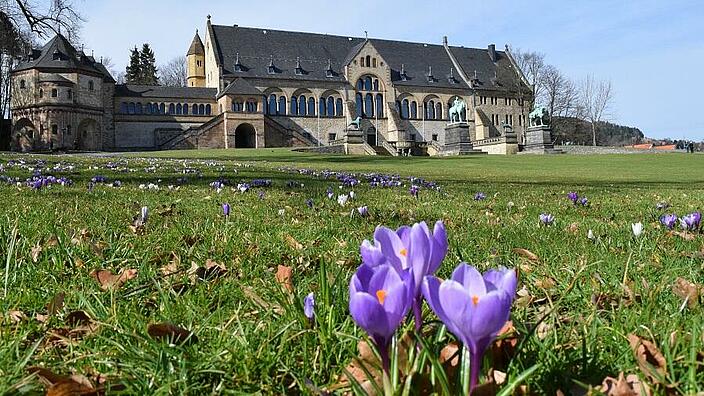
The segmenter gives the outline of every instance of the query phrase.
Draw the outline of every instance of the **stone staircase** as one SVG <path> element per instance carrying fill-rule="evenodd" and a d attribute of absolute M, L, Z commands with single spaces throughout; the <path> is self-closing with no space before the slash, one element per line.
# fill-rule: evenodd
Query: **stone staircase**
<path fill-rule="evenodd" d="M 224 121 L 224 114 L 220 114 L 212 118 L 208 121 L 198 127 L 192 127 L 185 130 L 180 134 L 162 143 L 159 147 L 160 150 L 183 149 L 198 148 L 188 141 L 190 138 L 199 136 L 207 132 Z"/>
<path fill-rule="evenodd" d="M 282 123 L 274 117 L 268 116 L 264 116 L 265 126 L 266 127 L 271 129 L 285 137 L 289 137 L 300 142 L 299 146 L 318 146 L 319 143 L 318 139 L 308 132 L 300 128 L 292 128 Z M 295 146 L 297 145 L 293 144 L 291 145 Z"/>

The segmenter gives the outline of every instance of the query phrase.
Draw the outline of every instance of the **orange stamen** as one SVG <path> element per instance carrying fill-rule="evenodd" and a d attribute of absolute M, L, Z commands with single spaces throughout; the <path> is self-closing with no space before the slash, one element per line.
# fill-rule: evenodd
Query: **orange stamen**
<path fill-rule="evenodd" d="M 407 256 L 407 249 L 404 248 L 400 250 L 400 254 L 405 257 Z"/>
<path fill-rule="evenodd" d="M 472 295 L 472 301 L 473 305 L 477 305 L 479 301 L 479 296 L 474 295 L 473 297 Z"/>
<path fill-rule="evenodd" d="M 384 290 L 378 290 L 376 293 L 377 298 L 379 302 L 379 303 L 383 305 L 386 297 L 386 291 Z"/>

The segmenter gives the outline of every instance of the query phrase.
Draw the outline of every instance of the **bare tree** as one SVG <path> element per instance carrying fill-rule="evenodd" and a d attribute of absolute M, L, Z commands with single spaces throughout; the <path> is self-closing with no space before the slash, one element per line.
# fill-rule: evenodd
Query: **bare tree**
<path fill-rule="evenodd" d="M 187 77 L 186 60 L 185 56 L 179 56 L 174 58 L 165 65 L 163 65 L 159 68 L 161 72 L 159 79 L 160 83 L 166 86 L 183 87 L 187 87 Z"/>
<path fill-rule="evenodd" d="M 513 53 L 516 62 L 528 81 L 532 85 L 533 93 L 533 103 L 530 103 L 530 108 L 532 108 L 535 102 L 541 95 L 544 89 L 542 83 L 542 77 L 545 71 L 546 66 L 544 58 L 545 58 L 544 54 L 536 52 L 525 52 L 520 49 L 516 49 Z"/>
<path fill-rule="evenodd" d="M 580 96 L 580 105 L 583 118 L 591 123 L 591 127 L 593 140 L 593 146 L 597 145 L 596 135 L 598 124 L 608 118 L 608 112 L 613 98 L 612 85 L 610 80 L 598 80 L 589 74 L 582 82 Z"/>
<path fill-rule="evenodd" d="M 101 57 L 101 62 L 111 75 L 115 79 L 118 74 L 118 72 L 116 68 L 114 63 L 110 57 L 103 57 L 102 59 Z"/>
<path fill-rule="evenodd" d="M 542 74 L 539 84 L 542 88 L 542 95 L 538 100 L 546 106 L 551 116 L 568 117 L 577 115 L 579 104 L 579 94 L 576 85 L 566 76 L 555 67 L 551 65 L 546 65 Z"/>

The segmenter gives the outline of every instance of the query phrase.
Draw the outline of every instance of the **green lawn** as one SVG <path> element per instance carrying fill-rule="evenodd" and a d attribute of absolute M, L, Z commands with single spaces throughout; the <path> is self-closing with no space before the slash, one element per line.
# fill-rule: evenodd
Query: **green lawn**
<path fill-rule="evenodd" d="M 677 154 L 580 156 L 476 156 L 464 158 L 412 158 L 327 156 L 270 150 L 210 150 L 137 153 L 116 157 L 1 155 L 2 175 L 26 179 L 40 166 L 46 175 L 70 177 L 74 184 L 38 190 L 0 181 L 2 204 L 0 229 L 0 393 L 37 394 L 45 387 L 27 368 L 40 365 L 62 375 L 81 374 L 94 381 L 98 374 L 127 387 L 125 394 L 309 394 L 335 386 L 366 334 L 348 316 L 348 279 L 360 263 L 359 244 L 371 238 L 377 224 L 394 228 L 415 222 L 445 220 L 451 249 L 438 273 L 444 279 L 461 260 L 485 270 L 501 266 L 518 269 L 521 298 L 514 302 L 512 317 L 519 341 L 508 365 L 488 356 L 484 365 L 508 372 L 509 382 L 530 367 L 539 367 L 523 382 L 531 394 L 571 393 L 620 374 L 636 374 L 660 395 L 665 389 L 689 395 L 704 389 L 704 318 L 698 291 L 689 306 L 671 290 L 678 277 L 699 284 L 704 278 L 704 238 L 703 234 L 671 235 L 657 221 L 662 213 L 686 214 L 704 208 L 704 155 Z M 376 172 L 402 175 L 403 188 L 341 187 L 339 181 L 279 169 L 283 167 L 339 170 L 362 173 Z M 627 336 L 632 333 L 653 342 L 666 360 L 660 379 L 646 374 L 631 351 Z M 146 326 L 168 321 L 193 332 L 198 341 L 178 346 L 151 338 Z M 104 291 L 90 273 L 103 268 L 117 272 L 135 268 L 138 274 L 118 288 Z M 452 341 L 426 305 L 424 331 L 434 353 Z M 406 380 L 415 395 L 431 369 L 428 362 L 412 361 L 418 372 Z M 441 190 L 421 189 L 417 200 L 409 194 L 409 175 L 436 182 Z M 293 293 L 286 292 L 275 279 L 279 264 L 293 268 Z M 311 325 L 303 315 L 302 300 L 310 291 L 316 292 L 316 321 Z M 143 205 L 151 210 L 144 229 L 135 234 L 128 227 Z M 204 266 L 209 259 L 225 266 L 227 271 L 208 270 L 203 280 L 190 271 L 192 265 Z M 270 179 L 273 185 L 241 193 L 232 187 L 256 179 Z M 354 190 L 356 197 L 343 208 L 325 195 L 330 186 L 336 196 Z M 84 311 L 93 321 L 81 334 L 71 312 Z M 88 183 L 96 175 L 123 182 L 121 188 L 98 184 L 89 190 Z M 572 190 L 589 198 L 589 206 L 576 208 L 565 196 Z M 542 212 L 555 215 L 555 225 L 542 228 L 537 219 Z M 630 223 L 641 221 L 646 228 L 642 236 L 634 239 Z M 513 252 L 515 248 L 528 249 L 540 258 L 534 262 Z M 370 217 L 349 216 L 354 207 L 368 205 Z M 208 184 L 221 177 L 230 183 L 219 193 Z M 225 220 L 220 206 L 224 201 L 232 205 L 232 214 Z M 47 305 L 60 293 L 66 294 L 62 304 Z M 159 184 L 159 190 L 139 189 L 149 183 Z M 664 212 L 655 208 L 660 201 L 670 204 Z M 413 324 L 408 320 L 400 331 L 411 332 Z M 486 193 L 487 200 L 473 200 L 479 191 Z M 171 263 L 173 274 L 165 275 L 162 269 Z"/>

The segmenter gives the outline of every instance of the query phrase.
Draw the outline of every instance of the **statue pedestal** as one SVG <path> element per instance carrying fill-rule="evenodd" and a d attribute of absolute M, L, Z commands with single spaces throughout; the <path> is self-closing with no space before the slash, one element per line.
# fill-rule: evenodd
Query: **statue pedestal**
<path fill-rule="evenodd" d="M 365 138 L 362 130 L 358 129 L 346 129 L 345 132 L 344 141 L 345 143 L 356 144 L 361 144 L 365 142 Z"/>
<path fill-rule="evenodd" d="M 445 128 L 445 143 L 442 149 L 441 155 L 447 156 L 454 155 L 463 155 L 486 154 L 479 150 L 475 150 L 470 139 L 469 126 L 466 122 L 450 124 Z"/>
<path fill-rule="evenodd" d="M 531 126 L 526 129 L 526 139 L 523 152 L 525 153 L 540 154 L 559 154 L 563 152 L 559 150 L 555 150 L 552 141 L 552 131 L 550 127 L 546 125 L 539 126 Z"/>

